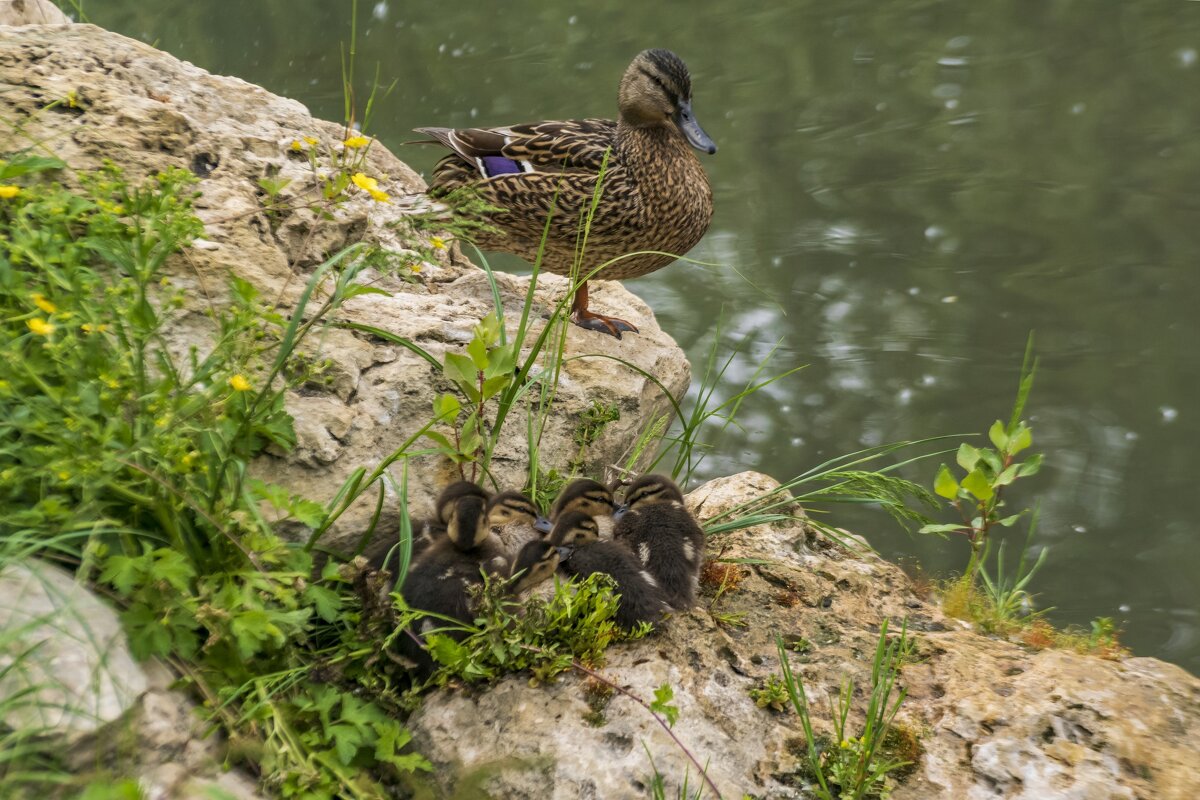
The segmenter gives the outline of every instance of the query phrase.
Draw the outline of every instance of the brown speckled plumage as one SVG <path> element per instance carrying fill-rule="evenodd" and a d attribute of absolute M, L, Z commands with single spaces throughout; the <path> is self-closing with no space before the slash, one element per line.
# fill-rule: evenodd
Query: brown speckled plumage
<path fill-rule="evenodd" d="M 601 196 L 589 231 L 581 275 L 614 258 L 643 250 L 663 253 L 631 256 L 605 267 L 596 277 L 610 279 L 637 277 L 659 269 L 689 251 L 705 233 L 712 217 L 712 192 L 706 175 L 691 147 L 714 152 L 716 148 L 692 118 L 690 78 L 682 61 L 666 50 L 647 50 L 637 56 L 622 77 L 618 121 L 595 119 L 543 122 L 488 129 L 419 128 L 453 151 L 436 165 L 429 189 L 436 196 L 468 185 L 477 189 L 483 200 L 504 210 L 489 218 L 497 231 L 480 241 L 482 247 L 513 253 L 531 262 L 536 258 L 550 208 L 554 205 L 542 268 L 563 276 L 572 272 L 581 223 L 592 203 L 596 182 L 607 154 Z M 585 284 L 576 299 L 577 323 L 619 336 L 620 330 L 636 330 L 632 325 L 586 324 L 590 320 L 607 318 L 587 312 Z M 508 159 L 506 166 L 520 171 L 489 175 L 489 164 L 499 159 Z"/>

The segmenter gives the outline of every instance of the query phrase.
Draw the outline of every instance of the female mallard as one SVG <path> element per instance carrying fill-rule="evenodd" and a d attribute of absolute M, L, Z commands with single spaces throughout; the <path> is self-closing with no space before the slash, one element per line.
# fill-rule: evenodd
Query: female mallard
<path fill-rule="evenodd" d="M 475 187 L 483 200 L 501 209 L 488 219 L 496 230 L 481 235 L 481 247 L 509 252 L 534 262 L 546 231 L 543 268 L 556 274 L 585 276 L 609 260 L 596 277 L 618 279 L 642 276 L 666 265 L 692 248 L 706 231 L 712 216 L 712 192 L 703 168 L 688 146 L 713 154 L 717 148 L 692 115 L 690 76 L 684 63 L 669 50 L 653 49 L 640 52 L 625 72 L 620 84 L 618 121 L 591 119 L 543 122 L 486 129 L 418 128 L 453 151 L 435 166 L 429 191 L 438 196 L 466 186 Z M 630 322 L 589 311 L 586 280 L 574 294 L 571 318 L 576 325 L 620 337 L 622 331 L 638 332 Z M 592 204 L 596 183 L 603 167 L 602 193 L 588 233 L 582 261 L 575 267 L 581 224 Z"/>

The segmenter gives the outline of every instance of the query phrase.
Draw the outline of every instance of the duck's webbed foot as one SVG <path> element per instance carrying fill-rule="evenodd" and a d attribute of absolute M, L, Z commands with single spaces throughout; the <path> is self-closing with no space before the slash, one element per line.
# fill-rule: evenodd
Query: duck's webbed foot
<path fill-rule="evenodd" d="M 582 311 L 577 310 L 572 312 L 571 317 L 573 323 L 583 328 L 611 335 L 618 339 L 622 339 L 621 332 L 628 332 L 639 333 L 638 328 L 626 320 L 594 313 L 586 310 Z"/>
<path fill-rule="evenodd" d="M 588 291 L 586 282 L 580 286 L 575 295 L 572 306 L 571 321 L 578 326 L 584 328 L 613 336 L 618 339 L 622 338 L 622 332 L 638 333 L 639 329 L 631 323 L 625 320 L 596 313 L 588 310 Z"/>

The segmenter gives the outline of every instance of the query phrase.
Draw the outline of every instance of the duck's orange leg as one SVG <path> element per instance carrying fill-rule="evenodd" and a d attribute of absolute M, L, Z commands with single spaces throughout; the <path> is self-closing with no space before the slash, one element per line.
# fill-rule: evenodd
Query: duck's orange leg
<path fill-rule="evenodd" d="M 571 322 L 583 328 L 607 334 L 621 339 L 621 332 L 628 332 L 639 333 L 638 328 L 631 323 L 625 320 L 595 313 L 588 310 L 588 291 L 587 282 L 583 282 L 574 295 L 571 312 Z"/>

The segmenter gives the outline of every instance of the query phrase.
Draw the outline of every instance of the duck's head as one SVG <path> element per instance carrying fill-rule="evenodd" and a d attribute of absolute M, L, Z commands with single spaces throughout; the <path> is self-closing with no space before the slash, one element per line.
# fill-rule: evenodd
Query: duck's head
<path fill-rule="evenodd" d="M 443 524 L 448 524 L 451 511 L 459 500 L 466 497 L 475 497 L 480 498 L 486 503 L 489 495 L 483 488 L 474 483 L 465 480 L 452 483 L 445 487 L 438 496 L 435 502 L 436 515 Z"/>
<path fill-rule="evenodd" d="M 610 516 L 614 509 L 613 493 L 609 488 L 594 480 L 583 478 L 571 482 L 562 490 L 553 507 L 550 518 L 556 521 L 569 512 L 581 512 L 591 517 Z"/>
<path fill-rule="evenodd" d="M 487 521 L 487 506 L 483 498 L 473 495 L 467 495 L 459 498 L 450 506 L 446 522 L 446 535 L 459 550 L 468 550 L 481 546 L 490 533 Z"/>
<path fill-rule="evenodd" d="M 669 478 L 662 475 L 652 474 L 641 476 L 630 484 L 625 493 L 625 502 L 620 511 L 626 511 L 643 510 L 656 504 L 683 504 L 682 494 L 678 486 Z"/>
<path fill-rule="evenodd" d="M 545 540 L 535 540 L 526 543 L 518 553 L 511 570 L 510 577 L 514 581 L 511 586 L 511 591 L 515 594 L 532 587 L 553 576 L 559 564 L 558 549 Z"/>
<path fill-rule="evenodd" d="M 589 515 L 580 511 L 570 511 L 560 516 L 556 521 L 549 538 L 549 543 L 556 547 L 561 560 L 565 561 L 576 548 L 599 540 L 599 527 L 594 519 Z"/>
<path fill-rule="evenodd" d="M 684 62 L 671 51 L 663 49 L 649 49 L 638 54 L 624 73 L 619 90 L 619 109 L 622 120 L 635 127 L 675 126 L 693 147 L 710 154 L 716 153 L 716 145 L 695 120 L 691 107 L 692 95 L 690 75 Z"/>
<path fill-rule="evenodd" d="M 534 503 L 525 495 L 517 491 L 505 491 L 492 498 L 487 508 L 488 525 L 494 527 L 504 527 L 514 523 L 528 525 L 543 533 L 548 532 L 551 526 L 549 520 L 542 516 Z"/>

